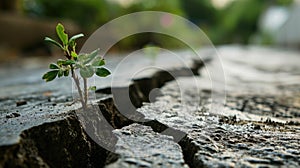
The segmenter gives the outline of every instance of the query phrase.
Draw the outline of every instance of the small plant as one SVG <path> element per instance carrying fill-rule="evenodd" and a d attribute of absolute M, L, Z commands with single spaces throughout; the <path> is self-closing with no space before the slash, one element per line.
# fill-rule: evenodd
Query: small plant
<path fill-rule="evenodd" d="M 110 71 L 102 66 L 105 65 L 105 60 L 98 55 L 99 49 L 96 50 L 88 54 L 76 54 L 76 44 L 75 40 L 84 36 L 83 34 L 79 34 L 75 35 L 68 39 L 68 34 L 65 33 L 65 30 L 63 25 L 59 23 L 56 27 L 56 32 L 61 42 L 60 43 L 48 37 L 45 37 L 45 41 L 49 42 L 59 47 L 64 53 L 65 59 L 58 59 L 56 63 L 52 63 L 48 66 L 51 70 L 43 75 L 42 79 L 48 82 L 53 80 L 57 77 L 59 78 L 64 76 L 67 77 L 70 73 L 76 85 L 79 96 L 80 101 L 84 110 L 87 106 L 88 102 L 88 90 L 96 90 L 96 87 L 94 86 L 88 88 L 87 79 L 91 77 L 95 74 L 100 77 L 105 77 L 110 75 Z M 83 80 L 83 89 L 81 89 L 80 81 L 80 77 L 76 74 L 76 70 L 79 70 L 79 73 Z"/>
<path fill-rule="evenodd" d="M 155 62 L 160 51 L 160 48 L 154 45 L 150 44 L 146 45 L 143 49 L 145 56 L 150 58 L 151 59 L 151 63 L 154 64 L 155 64 Z"/>

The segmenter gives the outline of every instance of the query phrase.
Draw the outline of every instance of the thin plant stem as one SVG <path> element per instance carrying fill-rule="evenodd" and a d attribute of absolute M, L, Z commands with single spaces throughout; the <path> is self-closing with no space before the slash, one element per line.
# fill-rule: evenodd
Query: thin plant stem
<path fill-rule="evenodd" d="M 84 101 L 87 106 L 88 97 L 88 93 L 87 82 L 87 78 L 83 78 L 84 86 Z"/>
<path fill-rule="evenodd" d="M 85 110 L 86 106 L 86 102 L 84 100 L 81 88 L 80 87 L 80 83 L 78 78 L 74 71 L 74 69 L 72 65 L 71 66 L 72 77 L 75 83 L 80 97 L 80 101 L 82 105 L 82 106 Z"/>

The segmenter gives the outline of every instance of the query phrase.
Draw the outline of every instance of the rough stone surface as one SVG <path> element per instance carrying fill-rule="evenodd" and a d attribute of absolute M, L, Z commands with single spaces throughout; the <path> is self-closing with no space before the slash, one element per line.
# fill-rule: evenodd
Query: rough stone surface
<path fill-rule="evenodd" d="M 26 70 L 21 74 L 14 70 L 9 70 L 11 75 L 9 76 L 5 73 L 1 73 L 1 80 L 0 84 L 1 88 L 0 95 L 0 147 L 1 151 L 0 156 L 0 167 L 101 167 L 116 160 L 116 155 L 97 144 L 97 138 L 106 139 L 105 135 L 112 134 L 112 129 L 121 127 L 134 123 L 118 112 L 111 97 L 110 88 L 112 77 L 103 80 L 99 79 L 95 79 L 95 84 L 99 89 L 94 101 L 101 110 L 102 114 L 92 113 L 89 116 L 81 115 L 78 103 L 73 102 L 74 95 L 70 89 L 71 82 L 68 80 L 59 80 L 45 84 L 41 79 L 42 73 L 47 70 Z M 134 60 L 140 63 L 135 66 L 130 65 L 131 62 L 124 63 L 122 73 L 117 76 L 116 87 L 121 88 L 129 88 L 131 97 L 135 106 L 141 106 L 142 102 L 147 100 L 146 93 L 154 87 L 159 87 L 167 81 L 174 79 L 169 74 L 161 72 L 161 69 L 152 69 L 137 76 L 132 79 L 130 75 L 125 73 L 129 66 L 131 72 L 135 72 L 152 62 L 140 56 L 135 56 Z M 193 57 L 187 53 L 184 62 L 179 62 L 166 54 L 162 54 L 158 59 L 162 59 L 162 63 L 161 68 L 171 71 L 178 75 L 185 75 L 185 69 L 196 72 L 201 65 L 199 60 L 195 62 Z M 116 71 L 113 67 L 118 67 L 123 57 L 114 57 L 106 62 L 113 73 Z M 105 131 L 101 130 L 104 120 L 108 121 L 112 128 Z M 106 140 L 114 146 L 116 142 L 111 139 Z M 147 81 L 151 82 L 146 87 L 142 87 Z M 76 112 L 72 111 L 76 108 Z"/>
<path fill-rule="evenodd" d="M 161 89 L 162 94 L 154 103 L 147 103 L 138 110 L 149 120 L 157 120 L 150 125 L 155 128 L 165 125 L 173 130 L 181 131 L 187 134 L 185 137 L 173 133 L 174 138 L 180 139 L 179 143 L 182 147 L 186 162 L 192 167 L 299 167 L 300 161 L 300 131 L 299 116 L 300 112 L 299 105 L 299 67 L 296 62 L 300 62 L 300 58 L 297 54 L 275 51 L 268 50 L 257 48 L 250 48 L 244 49 L 225 47 L 219 50 L 222 57 L 224 71 L 226 75 L 227 100 L 220 112 L 214 113 L 209 110 L 215 103 L 211 96 L 211 92 L 219 92 L 219 90 L 213 90 L 209 89 L 207 82 L 210 81 L 209 76 L 202 70 L 201 76 L 197 78 L 199 85 L 195 85 L 192 78 L 181 78 L 174 81 L 170 82 Z M 258 58 L 260 53 L 268 60 L 268 64 L 264 63 Z M 275 68 L 286 69 L 282 78 L 280 76 L 281 70 L 276 71 Z M 160 130 L 163 134 L 172 135 L 172 132 L 165 130 Z M 205 66 L 215 66 L 213 61 Z M 280 65 L 284 65 L 289 67 L 277 67 Z M 276 74 L 278 71 L 280 72 L 278 78 Z M 201 89 L 197 93 L 197 88 Z M 282 58 L 284 54 L 285 59 Z M 236 70 L 232 72 L 229 70 Z"/>
<path fill-rule="evenodd" d="M 118 136 L 118 141 L 116 145 L 116 153 L 120 155 L 120 158 L 117 162 L 107 166 L 107 168 L 128 167 L 143 167 L 147 168 L 156 167 L 188 167 L 184 162 L 181 147 L 177 143 L 173 141 L 173 137 L 160 134 L 155 132 L 149 127 L 137 124 L 132 124 L 132 125 L 121 128 L 123 129 L 118 129 L 113 132 Z"/>
<path fill-rule="evenodd" d="M 0 160 L 0 166 L 3 167 L 93 167 L 104 166 L 106 163 L 106 159 L 100 160 L 96 157 L 108 158 L 109 152 L 99 146 L 86 135 L 79 122 L 74 112 L 68 114 L 68 116 L 62 120 L 46 123 L 27 129 L 21 133 L 19 141 L 16 143 L 8 145 L 8 144 L 0 146 L 1 151 Z"/>
<path fill-rule="evenodd" d="M 164 54 L 156 60 L 156 64 L 161 66 L 157 69 L 152 69 L 138 74 L 133 78 L 126 75 L 125 69 L 119 73 L 113 68 L 120 63 L 121 58 L 114 58 L 108 65 L 116 75 L 115 85 L 110 85 L 112 78 L 94 81 L 97 86 L 103 86 L 97 91 L 95 105 L 101 109 L 101 113 L 94 113 L 88 116 L 80 116 L 71 109 L 78 109 L 77 103 L 72 103 L 72 93 L 67 88 L 70 82 L 61 80 L 44 85 L 40 79 L 42 70 L 28 71 L 21 75 L 4 76 L 0 84 L 1 88 L 0 95 L 0 167 L 113 167 L 156 167 L 186 167 L 300 167 L 300 91 L 300 69 L 298 64 L 300 60 L 299 53 L 290 51 L 252 47 L 226 46 L 218 49 L 226 82 L 222 83 L 222 75 L 211 78 L 210 70 L 220 68 L 214 51 L 205 52 L 205 65 L 202 69 L 201 62 L 194 60 L 187 52 L 178 52 L 179 55 L 188 55 L 185 59 L 186 63 L 174 62 Z M 149 64 L 150 60 L 134 57 L 134 61 L 141 64 L 134 64 L 130 61 L 120 67 L 130 69 L 129 74 Z M 106 140 L 108 133 L 112 139 L 107 139 L 115 149 L 115 154 L 103 149 L 94 140 L 95 136 Z M 125 117 L 118 108 L 116 102 L 119 98 L 124 105 L 131 103 L 134 107 L 128 110 L 129 117 L 134 116 L 136 120 Z M 99 134 L 102 120 L 106 120 L 112 127 Z M 116 98 L 111 92 L 112 87 L 120 93 Z M 189 68 L 195 74 L 192 78 L 188 72 Z M 88 117 L 82 121 L 80 117 Z M 93 128 L 86 132 L 87 127 Z M 218 86 L 212 90 L 212 85 Z"/>

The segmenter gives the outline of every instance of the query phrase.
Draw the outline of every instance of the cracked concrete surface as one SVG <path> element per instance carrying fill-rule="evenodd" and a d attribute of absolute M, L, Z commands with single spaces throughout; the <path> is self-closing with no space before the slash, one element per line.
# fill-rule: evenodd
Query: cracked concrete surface
<path fill-rule="evenodd" d="M 132 113 L 145 120 L 137 121 L 126 118 L 115 105 L 115 98 L 109 90 L 109 82 L 104 81 L 97 93 L 97 104 L 102 111 L 104 118 L 114 127 L 111 131 L 115 138 L 112 142 L 116 150 L 112 152 L 105 150 L 91 139 L 84 129 L 86 125 L 78 120 L 78 116 L 72 111 L 77 105 L 68 105 L 72 100 L 72 94 L 66 91 L 64 87 L 58 88 L 51 84 L 56 92 L 43 87 L 32 88 L 25 94 L 19 89 L 10 95 L 6 93 L 19 85 L 11 86 L 2 81 L 0 121 L 1 146 L 0 163 L 2 167 L 18 166 L 23 167 L 58 167 L 62 165 L 66 167 L 200 167 L 299 167 L 300 161 L 299 145 L 300 139 L 300 99 L 299 84 L 300 80 L 299 53 L 291 51 L 254 47 L 224 46 L 217 49 L 222 62 L 226 83 L 215 78 L 212 80 L 207 70 L 219 65 L 215 63 L 215 52 L 203 52 L 205 60 L 203 67 L 199 60 L 194 64 L 192 57 L 186 52 L 178 52 L 178 55 L 186 56 L 186 64 L 171 64 L 165 54 L 158 63 L 162 65 L 166 64 L 165 71 L 170 72 L 152 71 L 140 74 L 133 80 L 119 77 L 125 74 L 119 74 L 117 86 L 129 87 L 131 102 L 138 109 Z M 222 107 L 220 111 L 214 112 L 210 110 L 219 102 L 212 97 L 212 93 L 222 95 L 223 87 L 226 92 L 226 101 L 220 100 Z M 187 64 L 195 75 L 191 76 L 183 75 Z M 221 90 L 214 90 L 210 87 L 212 82 L 220 86 Z M 148 62 L 141 59 L 137 70 Z M 20 87 L 27 84 L 17 77 L 11 81 L 22 81 Z M 178 74 L 175 81 L 169 74 Z M 118 62 L 113 61 L 108 65 L 112 67 Z M 36 81 L 34 86 L 43 84 Z M 67 82 L 60 86 L 68 86 Z M 135 71 L 132 65 L 130 71 Z M 97 117 L 91 120 L 98 120 Z"/>

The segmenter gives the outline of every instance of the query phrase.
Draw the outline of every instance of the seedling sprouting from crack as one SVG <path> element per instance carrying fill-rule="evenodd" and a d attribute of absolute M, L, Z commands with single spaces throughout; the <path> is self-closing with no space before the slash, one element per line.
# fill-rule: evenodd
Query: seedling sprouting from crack
<path fill-rule="evenodd" d="M 44 74 L 42 78 L 47 82 L 54 80 L 57 76 L 59 78 L 65 76 L 65 77 L 69 76 L 70 72 L 73 79 L 76 85 L 79 96 L 79 98 L 83 108 L 86 109 L 88 104 L 88 90 L 96 90 L 96 87 L 94 86 L 88 88 L 87 79 L 91 77 L 95 74 L 100 77 L 105 77 L 110 75 L 110 71 L 102 66 L 106 65 L 105 64 L 105 60 L 98 55 L 99 49 L 96 50 L 88 54 L 76 54 L 76 44 L 75 40 L 84 36 L 83 34 L 79 34 L 75 35 L 68 39 L 68 34 L 65 33 L 65 30 L 63 25 L 59 23 L 56 27 L 56 32 L 61 42 L 60 43 L 48 37 L 45 38 L 45 41 L 49 42 L 59 47 L 64 53 L 65 59 L 58 59 L 56 63 L 52 63 L 49 65 L 50 71 Z M 83 80 L 83 89 L 81 89 L 80 81 L 80 77 L 76 74 L 76 70 L 79 70 L 79 73 Z"/>
<path fill-rule="evenodd" d="M 149 44 L 147 45 L 143 48 L 143 49 L 145 56 L 150 58 L 151 59 L 151 63 L 154 65 L 158 55 L 160 51 L 160 48 L 154 45 L 150 44 Z"/>

